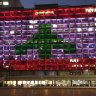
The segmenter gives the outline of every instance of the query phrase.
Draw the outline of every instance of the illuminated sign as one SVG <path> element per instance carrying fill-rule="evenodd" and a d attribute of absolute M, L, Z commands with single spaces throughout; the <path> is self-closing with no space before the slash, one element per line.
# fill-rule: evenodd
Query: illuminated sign
<path fill-rule="evenodd" d="M 40 12 L 36 12 L 35 15 L 45 15 L 50 14 L 54 14 L 54 11 L 38 11 Z"/>
<path fill-rule="evenodd" d="M 96 12 L 96 8 L 86 8 L 86 12 L 91 13 L 92 12 Z"/>

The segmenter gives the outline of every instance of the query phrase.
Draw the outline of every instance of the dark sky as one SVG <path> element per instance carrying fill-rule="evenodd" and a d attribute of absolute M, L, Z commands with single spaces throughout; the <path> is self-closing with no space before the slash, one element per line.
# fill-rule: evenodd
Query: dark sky
<path fill-rule="evenodd" d="M 85 5 L 92 4 L 96 4 L 96 0 L 20 0 L 26 9 L 27 8 L 33 8 L 35 4 L 49 4 L 52 3 L 50 4 L 54 3 L 58 3 L 60 5 Z"/>

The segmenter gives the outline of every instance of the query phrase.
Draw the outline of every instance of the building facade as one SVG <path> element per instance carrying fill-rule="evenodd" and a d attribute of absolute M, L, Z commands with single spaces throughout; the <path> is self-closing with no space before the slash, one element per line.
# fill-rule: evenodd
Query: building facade
<path fill-rule="evenodd" d="M 71 86 L 95 86 L 96 78 L 95 79 L 96 63 L 96 10 L 96 6 L 90 6 L 92 5 L 88 6 L 78 6 L 62 7 L 39 9 L 29 9 L 1 10 L 0 13 L 0 33 L 1 31 L 0 40 L 0 69 L 5 71 L 0 75 L 3 75 L 3 79 L 1 78 L 2 81 L 4 79 L 3 85 L 10 86 L 23 86 L 27 87 L 38 86 Z"/>

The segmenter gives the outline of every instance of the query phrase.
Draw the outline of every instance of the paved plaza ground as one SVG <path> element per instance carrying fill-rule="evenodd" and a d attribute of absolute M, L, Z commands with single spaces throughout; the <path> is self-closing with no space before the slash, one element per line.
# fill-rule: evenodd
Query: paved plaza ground
<path fill-rule="evenodd" d="M 0 96 L 96 96 L 96 88 L 0 88 Z"/>

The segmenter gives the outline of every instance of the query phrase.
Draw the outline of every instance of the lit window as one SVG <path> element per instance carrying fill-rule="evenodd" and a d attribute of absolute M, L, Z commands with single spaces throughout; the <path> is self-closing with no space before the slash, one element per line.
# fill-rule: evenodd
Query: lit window
<path fill-rule="evenodd" d="M 92 66 L 95 67 L 94 63 Z"/>
<path fill-rule="evenodd" d="M 86 11 L 87 12 L 92 13 L 90 12 L 94 12 L 94 9 L 92 8 L 87 8 Z"/>
<path fill-rule="evenodd" d="M 33 28 L 33 25 L 30 25 L 29 28 Z"/>
<path fill-rule="evenodd" d="M 85 70 L 85 72 L 88 72 L 88 70 Z"/>
<path fill-rule="evenodd" d="M 9 2 L 5 1 L 7 2 L 3 2 L 3 5 L 9 5 Z"/>
<path fill-rule="evenodd" d="M 93 31 L 93 28 L 88 28 L 88 31 Z"/>
<path fill-rule="evenodd" d="M 76 66 L 79 67 L 79 65 Z"/>
<path fill-rule="evenodd" d="M 34 23 L 37 23 L 37 20 L 34 20 Z"/>
<path fill-rule="evenodd" d="M 35 21 L 31 20 L 28 22 L 33 24 L 34 22 Z"/>
<path fill-rule="evenodd" d="M 70 62 L 78 62 L 80 60 L 76 59 L 70 59 Z"/>
<path fill-rule="evenodd" d="M 37 20 L 30 20 L 29 23 L 33 24 L 37 23 Z"/>
<path fill-rule="evenodd" d="M 80 67 L 83 67 L 81 64 Z"/>
<path fill-rule="evenodd" d="M 81 28 L 77 28 L 78 33 L 79 32 L 83 30 Z"/>
<path fill-rule="evenodd" d="M 13 85 L 16 86 L 16 81 L 13 81 Z"/>
<path fill-rule="evenodd" d="M 31 85 L 35 85 L 33 84 L 36 82 L 32 81 L 30 83 Z"/>
<path fill-rule="evenodd" d="M 22 83 L 22 81 L 18 81 L 18 85 L 21 85 Z"/>
<path fill-rule="evenodd" d="M 10 85 L 12 84 L 12 81 L 7 81 L 7 84 Z"/>
<path fill-rule="evenodd" d="M 8 64 L 6 67 L 5 65 L 5 68 L 9 68 Z"/>
<path fill-rule="evenodd" d="M 14 34 L 15 32 L 16 31 L 12 30 L 11 29 L 10 34 Z"/>
<path fill-rule="evenodd" d="M 30 81 L 26 81 L 27 84 L 30 84 Z"/>
<path fill-rule="evenodd" d="M 96 21 L 96 18 L 93 19 Z"/>
<path fill-rule="evenodd" d="M 57 25 L 55 24 L 53 24 L 53 28 L 57 28 Z"/>
<path fill-rule="evenodd" d="M 47 83 L 44 81 L 42 81 L 42 84 L 45 85 Z"/>
<path fill-rule="evenodd" d="M 89 65 L 86 64 L 85 66 L 87 67 Z"/>
<path fill-rule="evenodd" d="M 76 65 L 72 65 L 72 67 L 76 67 Z"/>
<path fill-rule="evenodd" d="M 23 81 L 23 84 L 26 84 L 26 81 Z"/>
<path fill-rule="evenodd" d="M 38 81 L 35 81 L 35 85 L 39 84 L 38 83 Z"/>

